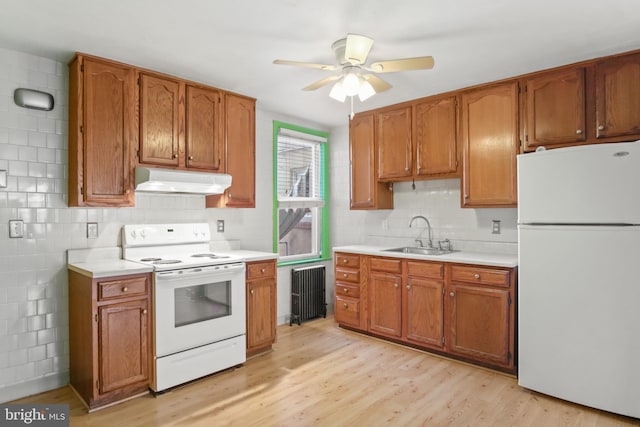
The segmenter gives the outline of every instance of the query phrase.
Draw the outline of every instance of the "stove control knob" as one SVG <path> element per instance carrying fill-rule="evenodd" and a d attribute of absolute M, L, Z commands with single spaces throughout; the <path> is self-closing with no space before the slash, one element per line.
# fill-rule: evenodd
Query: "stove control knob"
<path fill-rule="evenodd" d="M 137 238 L 136 237 L 136 230 L 134 229 L 130 231 L 130 234 L 133 239 Z"/>
<path fill-rule="evenodd" d="M 144 239 L 146 237 L 145 232 L 144 228 L 143 230 L 142 228 L 139 232 L 139 233 L 141 237 L 142 238 Z"/>

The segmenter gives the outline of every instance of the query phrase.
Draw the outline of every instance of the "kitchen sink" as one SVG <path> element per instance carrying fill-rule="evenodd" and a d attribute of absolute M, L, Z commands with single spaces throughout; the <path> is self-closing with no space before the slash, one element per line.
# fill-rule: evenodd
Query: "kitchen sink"
<path fill-rule="evenodd" d="M 391 252 L 404 253 L 408 254 L 427 255 L 440 255 L 449 254 L 455 252 L 459 252 L 455 250 L 447 250 L 435 248 L 415 247 L 400 247 L 398 248 L 386 249 L 382 251 Z"/>

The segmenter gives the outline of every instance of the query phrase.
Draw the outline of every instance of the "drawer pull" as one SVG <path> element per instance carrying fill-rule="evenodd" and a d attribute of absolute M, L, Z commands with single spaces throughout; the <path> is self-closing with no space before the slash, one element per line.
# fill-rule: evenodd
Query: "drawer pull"
<path fill-rule="evenodd" d="M 346 303 L 343 304 L 343 305 L 345 309 L 348 308 L 348 304 Z"/>
<path fill-rule="evenodd" d="M 394 287 L 397 288 L 398 288 L 399 284 L 398 286 L 398 283 L 394 283 Z"/>
<path fill-rule="evenodd" d="M 583 131 L 581 129 L 577 129 L 576 132 L 577 135 L 581 135 Z"/>
<path fill-rule="evenodd" d="M 147 314 L 147 309 L 143 309 L 142 314 L 146 314 L 145 315 Z"/>
<path fill-rule="evenodd" d="M 189 156 L 188 157 L 189 160 L 193 160 L 195 158 L 191 155 Z"/>
<path fill-rule="evenodd" d="M 480 279 L 480 275 L 477 273 L 473 276 L 477 279 Z"/>
<path fill-rule="evenodd" d="M 454 292 L 450 292 L 450 296 L 453 297 L 455 296 L 455 293 Z"/>
<path fill-rule="evenodd" d="M 411 289 L 411 286 L 410 285 L 406 285 L 406 289 L 409 289 L 407 290 Z"/>
<path fill-rule="evenodd" d="M 122 292 L 127 292 L 128 290 L 128 289 L 126 286 L 122 288 Z"/>
<path fill-rule="evenodd" d="M 349 292 L 348 288 L 343 288 L 343 292 L 348 293 Z"/>
<path fill-rule="evenodd" d="M 261 273 L 265 273 L 266 271 L 265 267 L 264 269 L 263 267 L 261 270 Z"/>
<path fill-rule="evenodd" d="M 250 292 L 250 294 L 254 295 L 255 292 L 254 289 L 251 289 Z"/>
<path fill-rule="evenodd" d="M 348 276 L 347 272 L 346 274 L 345 272 L 343 275 L 344 278 L 347 278 Z"/>
<path fill-rule="evenodd" d="M 598 128 L 598 130 L 604 130 L 605 128 L 605 126 L 603 125 L 599 125 Z"/>
<path fill-rule="evenodd" d="M 172 157 L 174 159 L 175 159 L 179 156 L 177 154 L 173 154 Z"/>
<path fill-rule="evenodd" d="M 348 263 L 348 260 L 347 259 L 343 259 L 343 263 L 346 263 L 344 264 Z"/>

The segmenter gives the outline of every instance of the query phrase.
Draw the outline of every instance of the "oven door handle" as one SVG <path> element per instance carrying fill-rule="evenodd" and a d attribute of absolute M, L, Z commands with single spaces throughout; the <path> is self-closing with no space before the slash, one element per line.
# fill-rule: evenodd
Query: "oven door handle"
<path fill-rule="evenodd" d="M 199 277 L 210 277 L 223 276 L 244 271 L 244 263 L 236 263 L 222 266 L 212 266 L 192 268 L 180 270 L 166 271 L 156 272 L 155 277 L 156 281 L 166 281 L 183 280 L 189 278 L 191 279 Z"/>

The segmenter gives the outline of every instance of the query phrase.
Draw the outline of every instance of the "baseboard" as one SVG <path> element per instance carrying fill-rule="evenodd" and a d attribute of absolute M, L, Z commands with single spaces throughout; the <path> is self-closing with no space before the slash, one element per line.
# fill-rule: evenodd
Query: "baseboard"
<path fill-rule="evenodd" d="M 4 403 L 52 390 L 69 384 L 69 372 L 65 371 L 27 381 L 22 383 L 15 384 L 3 387 L 0 387 L 0 402 Z M 49 402 L 41 402 L 45 404 Z"/>

